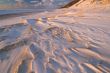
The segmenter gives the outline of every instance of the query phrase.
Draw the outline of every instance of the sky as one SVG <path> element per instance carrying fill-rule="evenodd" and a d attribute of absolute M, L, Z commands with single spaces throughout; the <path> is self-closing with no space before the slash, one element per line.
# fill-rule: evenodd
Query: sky
<path fill-rule="evenodd" d="M 22 1 L 28 3 L 30 3 L 32 1 L 42 1 L 40 0 L 0 0 L 0 4 L 13 4 L 17 2 L 15 1 Z M 52 0 L 56 3 L 57 2 L 66 2 L 71 0 Z"/>
<path fill-rule="evenodd" d="M 32 1 L 41 1 L 39 0 L 0 0 L 0 4 L 13 4 L 17 2 L 15 1 L 24 2 L 30 3 Z"/>
<path fill-rule="evenodd" d="M 15 8 L 19 8 L 24 7 L 22 8 L 29 7 L 35 7 L 39 5 L 41 1 L 42 1 L 44 2 L 40 4 L 42 4 L 46 6 L 54 4 L 52 5 L 55 6 L 60 6 L 65 4 L 70 1 L 72 0 L 50 0 L 52 2 L 49 2 L 49 0 L 4 0 L 0 0 L 0 9 L 10 9 L 11 7 L 11 9 Z M 19 4 L 20 3 L 17 2 L 24 2 Z M 45 3 L 45 1 L 46 1 L 46 2 Z M 39 3 L 39 4 L 38 5 L 38 3 Z"/>
<path fill-rule="evenodd" d="M 0 0 L 0 4 L 11 4 L 15 3 L 15 0 Z"/>

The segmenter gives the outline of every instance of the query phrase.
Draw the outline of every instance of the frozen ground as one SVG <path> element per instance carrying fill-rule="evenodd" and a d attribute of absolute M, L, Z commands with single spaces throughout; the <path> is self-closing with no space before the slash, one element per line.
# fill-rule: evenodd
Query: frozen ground
<path fill-rule="evenodd" d="M 100 6 L 97 8 L 82 9 L 73 7 L 66 9 L 62 9 L 56 10 L 49 12 L 46 11 L 41 13 L 36 13 L 28 15 L 13 17 L 2 19 L 0 21 L 0 73 L 110 73 L 110 31 L 110 5 L 105 5 L 107 6 Z"/>

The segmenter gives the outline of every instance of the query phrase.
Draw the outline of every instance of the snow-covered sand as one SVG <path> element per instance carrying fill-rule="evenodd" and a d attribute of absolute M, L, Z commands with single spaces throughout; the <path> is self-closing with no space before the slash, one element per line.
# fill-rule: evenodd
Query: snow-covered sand
<path fill-rule="evenodd" d="M 97 8 L 92 8 L 84 10 L 85 9 L 76 8 L 72 7 L 67 9 L 60 9 L 49 12 L 46 11 L 41 13 L 36 13 L 28 15 L 13 17 L 0 20 L 0 73 L 110 73 L 110 21 L 110 6 L 108 5 L 106 6 L 100 6 Z"/>

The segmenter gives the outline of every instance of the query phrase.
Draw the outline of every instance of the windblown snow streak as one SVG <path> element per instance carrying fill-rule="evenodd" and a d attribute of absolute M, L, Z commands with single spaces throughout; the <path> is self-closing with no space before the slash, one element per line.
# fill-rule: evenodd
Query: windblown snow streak
<path fill-rule="evenodd" d="M 4 19 L 0 21 L 1 22 L 0 29 L 0 73 L 110 73 L 110 31 L 110 23 L 110 6 L 107 6 L 104 10 L 103 7 L 100 7 L 99 10 L 95 9 L 85 10 L 85 11 L 78 9 L 74 9 L 74 8 L 58 10 L 51 12 L 47 12 L 36 14 L 29 15 L 22 17 L 22 16 Z M 14 23 L 16 24 L 11 24 Z"/>

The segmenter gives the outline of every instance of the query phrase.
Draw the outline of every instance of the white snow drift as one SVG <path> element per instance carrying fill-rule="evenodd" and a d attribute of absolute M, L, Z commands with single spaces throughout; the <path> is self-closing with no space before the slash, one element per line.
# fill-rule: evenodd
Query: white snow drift
<path fill-rule="evenodd" d="M 59 9 L 54 11 L 48 12 L 36 13 L 24 16 L 14 17 L 12 17 L 0 20 L 0 73 L 110 73 L 110 31 L 110 23 L 110 8 L 109 4 L 105 6 L 101 5 L 99 7 L 89 8 L 77 8 L 73 6 L 73 7 L 66 9 Z"/>

